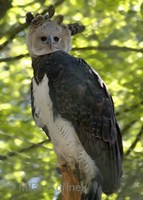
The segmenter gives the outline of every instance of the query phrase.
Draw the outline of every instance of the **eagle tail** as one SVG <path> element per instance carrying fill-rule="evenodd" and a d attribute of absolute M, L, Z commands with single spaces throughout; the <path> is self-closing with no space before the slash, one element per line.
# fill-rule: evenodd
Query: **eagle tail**
<path fill-rule="evenodd" d="M 85 200 L 101 200 L 102 190 L 101 184 L 98 182 L 96 181 L 98 180 L 93 180 L 92 185 L 88 193 L 89 194 L 84 195 L 86 194 L 82 194 L 82 198 L 80 199 Z"/>
<path fill-rule="evenodd" d="M 88 194 L 88 196 L 87 200 L 101 200 L 102 191 L 102 187 L 101 186 L 99 182 L 98 184 L 98 182 L 94 180 L 92 184 L 92 186 Z"/>

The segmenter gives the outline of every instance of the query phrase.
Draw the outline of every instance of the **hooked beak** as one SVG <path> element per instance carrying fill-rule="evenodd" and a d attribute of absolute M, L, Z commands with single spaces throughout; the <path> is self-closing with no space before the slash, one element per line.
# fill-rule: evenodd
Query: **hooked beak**
<path fill-rule="evenodd" d="M 54 36 L 50 35 L 46 38 L 48 39 L 44 42 L 47 44 L 49 44 L 49 45 L 52 50 L 52 46 L 54 41 L 53 42 L 53 37 Z"/>

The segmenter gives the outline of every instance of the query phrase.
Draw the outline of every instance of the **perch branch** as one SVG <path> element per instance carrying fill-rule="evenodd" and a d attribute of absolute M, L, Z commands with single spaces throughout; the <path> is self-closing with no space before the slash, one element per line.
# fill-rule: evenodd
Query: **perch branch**
<path fill-rule="evenodd" d="M 81 188 L 77 177 L 77 173 L 74 172 L 76 171 L 74 171 L 69 167 L 65 164 L 61 164 L 60 166 L 59 164 L 59 169 L 61 174 L 62 190 L 62 200 L 81 200 Z"/>

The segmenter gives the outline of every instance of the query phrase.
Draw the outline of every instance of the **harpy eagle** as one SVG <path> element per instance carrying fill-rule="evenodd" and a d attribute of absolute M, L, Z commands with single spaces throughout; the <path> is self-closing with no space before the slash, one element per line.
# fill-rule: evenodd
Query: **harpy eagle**
<path fill-rule="evenodd" d="M 77 24 L 70 24 L 68 25 L 62 24 L 63 18 L 60 14 L 53 20 L 51 19 L 54 14 L 54 7 L 50 5 L 47 16 L 38 15 L 35 18 L 31 13 L 27 13 L 26 21 L 30 28 L 27 38 L 27 44 L 30 55 L 32 59 L 32 65 L 34 73 L 31 86 L 32 114 L 37 125 L 43 129 L 52 142 L 59 161 L 64 161 L 73 169 L 78 166 L 79 172 L 79 179 L 80 183 L 83 188 L 81 198 L 83 200 L 100 200 L 102 191 L 107 194 L 111 194 L 116 191 L 120 184 L 122 173 L 122 158 L 123 152 L 121 134 L 115 117 L 113 101 L 104 83 L 98 74 L 82 59 L 71 56 L 69 52 L 71 49 L 71 36 L 84 30 L 84 26 Z"/>

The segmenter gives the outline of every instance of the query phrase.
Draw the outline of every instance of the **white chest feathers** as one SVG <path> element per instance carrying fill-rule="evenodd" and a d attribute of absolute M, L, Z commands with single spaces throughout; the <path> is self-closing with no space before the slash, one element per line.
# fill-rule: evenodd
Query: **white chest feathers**
<path fill-rule="evenodd" d="M 59 161 L 64 161 L 68 162 L 71 167 L 73 168 L 75 167 L 75 163 L 78 163 L 82 171 L 84 171 L 87 176 L 88 181 L 95 177 L 96 171 L 97 169 L 94 162 L 93 161 L 88 155 L 81 144 L 77 135 L 71 123 L 65 119 L 63 119 L 60 115 L 60 113 L 54 120 L 53 113 L 53 106 L 52 101 L 49 95 L 49 91 L 48 78 L 46 74 L 43 79 L 39 85 L 38 86 L 33 77 L 33 93 L 34 101 L 35 113 L 34 117 L 36 124 L 40 127 L 42 127 L 46 126 L 49 132 L 50 137 L 54 146 L 55 151 L 58 157 Z"/>

